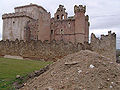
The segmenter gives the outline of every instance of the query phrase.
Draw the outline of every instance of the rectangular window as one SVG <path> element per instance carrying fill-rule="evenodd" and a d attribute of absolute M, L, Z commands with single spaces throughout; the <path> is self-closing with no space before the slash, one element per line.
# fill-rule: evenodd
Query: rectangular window
<path fill-rule="evenodd" d="M 54 32 L 55 31 L 51 30 L 51 34 L 54 34 Z"/>

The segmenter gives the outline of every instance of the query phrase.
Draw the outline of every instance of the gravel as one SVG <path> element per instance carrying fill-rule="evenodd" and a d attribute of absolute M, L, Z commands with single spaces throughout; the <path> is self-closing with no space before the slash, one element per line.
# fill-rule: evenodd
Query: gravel
<path fill-rule="evenodd" d="M 68 55 L 63 58 L 58 60 L 58 61 L 51 65 L 49 70 L 38 77 L 26 83 L 26 85 L 20 90 L 120 90 L 120 65 L 119 65 L 113 61 L 108 58 L 91 51 L 87 50 L 82 50 L 80 52 Z"/>

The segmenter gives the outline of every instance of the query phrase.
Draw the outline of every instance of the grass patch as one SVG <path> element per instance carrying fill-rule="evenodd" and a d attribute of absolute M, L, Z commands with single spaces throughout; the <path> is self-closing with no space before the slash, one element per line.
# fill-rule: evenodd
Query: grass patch
<path fill-rule="evenodd" d="M 51 62 L 36 61 L 30 60 L 25 60 L 11 59 L 0 58 L 0 90 L 3 89 L 1 90 L 6 90 L 10 89 L 8 90 L 13 90 L 12 83 L 17 79 L 15 79 L 17 74 L 18 75 L 24 76 L 31 72 L 35 71 L 33 70 L 38 70 L 46 66 L 47 65 L 53 63 Z"/>

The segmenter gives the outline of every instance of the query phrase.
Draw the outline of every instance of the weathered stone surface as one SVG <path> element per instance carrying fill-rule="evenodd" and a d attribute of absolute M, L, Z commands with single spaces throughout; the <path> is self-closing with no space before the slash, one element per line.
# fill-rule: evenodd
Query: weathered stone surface
<path fill-rule="evenodd" d="M 41 59 L 45 61 L 51 60 L 52 61 L 56 61 L 56 60 L 65 56 L 69 54 L 71 54 L 77 52 L 81 50 L 91 50 L 97 52 L 102 55 L 109 58 L 113 61 L 115 62 L 116 60 L 116 35 L 113 33 L 109 33 L 108 35 L 100 37 L 102 38 L 100 39 L 96 38 L 96 36 L 92 34 L 91 41 L 91 43 L 86 43 L 86 42 L 83 44 L 80 43 L 76 44 L 70 43 L 72 42 L 56 41 L 54 40 L 50 42 L 46 41 L 43 42 L 38 40 L 24 41 L 20 40 L 10 41 L 8 40 L 4 41 L 0 41 L 0 55 L 5 55 L 20 56 L 24 58 L 27 58 L 35 60 L 39 60 Z"/>
<path fill-rule="evenodd" d="M 74 62 L 65 62 L 65 65 L 74 65 L 80 63 L 76 61 L 72 61 Z"/>
<path fill-rule="evenodd" d="M 80 50 L 82 50 L 82 48 L 80 48 L 81 47 L 83 47 L 82 43 L 80 46 L 79 44 L 79 50 L 78 48 L 77 50 L 77 45 L 63 42 L 60 41 L 48 43 L 39 41 L 34 41 L 34 40 L 27 42 L 29 41 L 24 42 L 26 41 L 21 41 L 17 40 L 13 41 L 6 40 L 8 41 L 0 41 L 0 52 L 3 56 L 4 54 L 6 58 L 7 57 L 9 56 L 9 58 L 16 58 L 14 57 L 18 58 L 18 56 L 20 56 L 24 58 L 30 58 L 28 59 L 38 60 L 42 59 L 42 60 L 44 59 L 45 61 L 50 60 L 55 61 L 60 58 L 66 55 L 76 52 Z"/>
<path fill-rule="evenodd" d="M 108 35 L 101 35 L 101 38 L 100 39 L 98 38 L 93 34 L 91 36 L 91 49 L 96 52 L 98 52 L 99 54 L 103 54 L 102 55 L 107 57 L 113 60 L 114 61 L 116 61 L 116 34 L 115 33 L 111 33 L 111 31 L 108 31 Z"/>

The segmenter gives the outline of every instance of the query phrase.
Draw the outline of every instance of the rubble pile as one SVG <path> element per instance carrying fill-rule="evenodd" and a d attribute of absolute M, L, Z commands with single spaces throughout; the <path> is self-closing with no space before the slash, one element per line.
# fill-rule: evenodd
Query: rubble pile
<path fill-rule="evenodd" d="M 41 75 L 26 83 L 25 86 L 20 90 L 120 90 L 120 67 L 119 65 L 108 58 L 91 51 L 87 50 L 82 50 L 80 52 L 68 55 L 51 65 L 49 70 Z"/>

